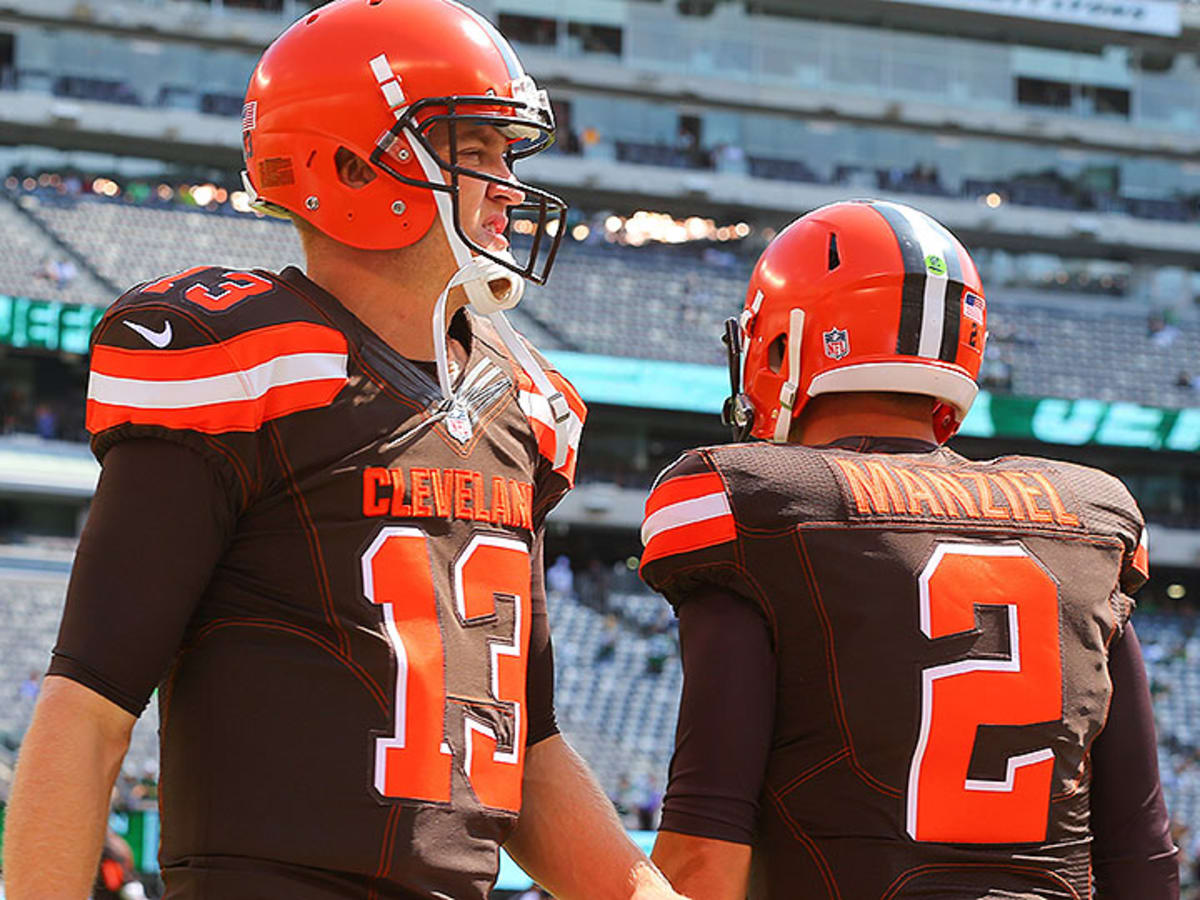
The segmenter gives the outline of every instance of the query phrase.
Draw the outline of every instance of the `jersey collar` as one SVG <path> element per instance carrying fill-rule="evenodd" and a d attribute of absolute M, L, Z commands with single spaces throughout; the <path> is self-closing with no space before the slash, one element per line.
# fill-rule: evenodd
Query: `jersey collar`
<path fill-rule="evenodd" d="M 938 445 L 931 442 L 913 438 L 865 435 L 847 436 L 827 444 L 820 445 L 821 448 L 832 448 L 852 450 L 858 452 L 881 453 L 928 453 L 938 449 Z"/>

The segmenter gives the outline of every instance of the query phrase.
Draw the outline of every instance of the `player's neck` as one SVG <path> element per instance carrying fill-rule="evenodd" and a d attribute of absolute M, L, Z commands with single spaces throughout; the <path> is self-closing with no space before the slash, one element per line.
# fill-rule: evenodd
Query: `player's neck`
<path fill-rule="evenodd" d="M 933 428 L 932 401 L 924 402 L 924 398 L 907 398 L 900 400 L 893 396 L 864 393 L 820 396 L 811 400 L 793 427 L 788 441 L 811 446 L 825 445 L 847 437 L 868 436 L 917 439 L 933 444 L 937 443 Z"/>
<path fill-rule="evenodd" d="M 393 251 L 370 251 L 353 248 L 326 239 L 306 242 L 306 276 L 333 296 L 395 351 L 409 359 L 427 361 L 435 359 L 431 320 L 438 297 L 455 271 L 447 248 L 439 247 L 432 240 L 423 240 L 407 248 Z M 462 288 L 455 288 L 448 296 L 444 328 L 448 326 L 455 312 L 467 304 Z"/>

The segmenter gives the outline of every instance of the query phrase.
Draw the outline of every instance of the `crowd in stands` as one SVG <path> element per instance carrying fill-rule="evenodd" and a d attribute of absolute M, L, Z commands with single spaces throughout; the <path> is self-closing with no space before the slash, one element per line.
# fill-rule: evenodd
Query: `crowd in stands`
<path fill-rule="evenodd" d="M 0 434 L 31 434 L 47 440 L 61 440 L 82 441 L 88 438 L 83 426 L 83 395 L 76 398 L 62 396 L 58 391 L 48 392 L 42 397 L 32 396 L 20 387 L 7 386 L 0 389 Z"/>
<path fill-rule="evenodd" d="M 922 160 L 911 166 L 835 165 L 829 178 L 822 177 L 802 159 L 757 155 L 732 142 L 704 143 L 695 129 L 681 126 L 673 141 L 612 140 L 585 125 L 563 128 L 555 151 L 568 154 L 589 153 L 600 144 L 620 162 L 709 172 L 747 174 L 758 178 L 843 185 L 859 190 L 876 190 L 937 197 L 986 198 L 991 202 L 1084 212 L 1120 212 L 1139 218 L 1162 221 L 1189 222 L 1200 220 L 1200 194 L 1178 193 L 1158 196 L 1122 194 L 1116 184 L 1097 185 L 1084 175 L 1074 180 L 1052 170 L 1026 173 L 1005 179 L 967 178 L 955 185 L 945 183 L 935 164 Z M 234 117 L 241 115 L 243 99 L 239 93 L 196 90 L 190 87 L 161 86 L 153 97 L 141 95 L 136 86 L 125 81 L 62 74 L 49 80 L 49 91 L 56 96 L 140 106 L 190 108 L 207 114 Z M 0 89 L 17 89 L 25 82 L 44 82 L 44 73 L 22 73 L 8 67 L 0 78 Z M 263 4 L 263 8 L 278 8 L 283 0 L 241 0 L 237 5 Z M 593 33 L 583 39 L 600 40 Z"/>
<path fill-rule="evenodd" d="M 774 180 L 842 185 L 857 191 L 881 191 L 926 196 L 983 200 L 991 205 L 1008 204 L 1082 212 L 1123 213 L 1137 218 L 1177 222 L 1200 221 L 1200 193 L 1157 196 L 1123 195 L 1115 187 L 1097 188 L 1082 178 L 1073 180 L 1051 170 L 1022 174 L 1006 179 L 964 178 L 959 185 L 945 184 L 935 164 L 920 161 L 910 167 L 837 164 L 827 179 L 802 160 L 749 154 L 737 144 L 723 143 L 703 147 L 690 132 L 682 130 L 675 143 L 614 140 L 612 149 L 618 162 L 702 171 L 727 172 Z M 586 152 L 588 146 L 602 140 L 594 131 L 585 130 L 582 141 L 573 132 L 560 150 L 564 152 Z"/>
<path fill-rule="evenodd" d="M 9 197 L 34 196 L 47 203 L 67 203 L 76 198 L 107 199 L 147 209 L 197 209 L 239 217 L 249 212 L 249 200 L 238 184 L 223 184 L 213 171 L 184 180 L 175 177 L 122 179 L 120 183 L 108 177 L 71 173 L 14 171 L 3 180 Z M 983 247 L 975 249 L 976 262 L 989 288 L 999 287 L 1025 289 L 1051 294 L 1127 298 L 1146 291 L 1145 284 L 1135 286 L 1131 264 L 1120 260 L 1067 259 L 1035 251 L 1020 252 Z M 665 214 L 639 213 L 614 230 L 606 225 L 612 211 L 571 209 L 567 225 L 571 238 L 587 246 L 605 243 L 639 246 L 665 240 L 678 241 L 661 222 L 651 220 L 646 228 L 638 217 L 669 219 Z M 735 232 L 733 227 L 714 227 L 710 224 L 700 235 L 689 233 L 686 246 L 703 246 L 700 260 L 711 265 L 746 271 L 774 232 L 770 226 Z M 839 166 L 833 180 L 846 185 L 848 190 L 867 194 L 876 189 L 891 190 L 902 184 L 909 191 L 938 184 L 937 170 L 932 166 L 918 165 L 905 174 L 893 171 L 866 172 L 859 167 Z M 54 285 L 62 295 L 82 286 L 86 279 L 77 262 L 54 253 L 29 259 L 30 270 L 39 281 Z M 990 190 L 997 185 L 972 182 L 964 190 L 965 196 L 990 196 L 989 202 L 1004 202 L 1000 193 Z M 788 165 L 800 177 L 817 180 L 802 162 Z M 706 292 L 693 276 L 688 282 L 688 294 Z M 694 305 L 685 296 L 678 307 L 685 318 Z M 681 222 L 673 222 L 676 234 L 683 230 Z M 1018 202 L 1028 198 L 1019 192 L 1015 196 Z M 1195 202 L 1188 209 L 1200 209 Z M 1161 218 L 1179 218 L 1173 214 Z"/>
<path fill-rule="evenodd" d="M 237 211 L 237 192 L 210 181 L 132 179 L 121 183 L 100 174 L 13 172 L 0 195 L 0 223 L 12 237 L 9 247 L 0 247 L 0 292 L 104 306 L 127 286 L 195 262 L 278 268 L 300 260 L 299 246 L 292 228 Z M 724 242 L 710 237 L 668 244 L 653 239 L 653 228 L 633 233 L 640 216 L 666 218 L 666 234 L 689 229 L 665 214 L 638 213 L 624 219 L 609 210 L 584 211 L 568 224 L 569 234 L 548 287 L 531 286 L 513 321 L 542 349 L 722 365 L 721 322 L 741 304 L 757 247 L 765 240 L 771 228 L 741 223 Z M 978 255 L 989 302 L 989 349 L 980 380 L 990 392 L 1191 407 L 1198 399 L 1200 324 L 1169 309 L 1155 309 L 1146 302 L 1116 304 L 1102 299 L 1113 268 L 1103 260 L 1092 270 L 1101 289 L 1101 313 L 1079 294 L 1060 297 L 1040 286 L 1052 271 L 1054 256 L 1041 254 L 1041 269 L 1003 251 L 983 249 Z M 30 386 L 13 377 L 0 393 L 0 429 L 75 439 L 82 438 L 83 368 L 74 376 L 79 383 Z M 643 488 L 650 473 L 632 471 L 624 456 L 590 454 L 585 443 L 580 476 Z M 1170 514 L 1196 518 L 1200 500 Z M 1026 284 L 1008 276 L 1020 272 L 1037 271 L 1037 280 Z"/>
<path fill-rule="evenodd" d="M 169 209 L 176 208 L 193 209 L 197 208 L 234 215 L 245 213 L 249 209 L 233 199 L 240 190 L 214 184 L 204 178 L 192 179 L 195 183 L 166 179 L 134 178 L 120 183 L 104 176 L 71 171 L 63 173 L 51 172 L 29 172 L 18 170 L 8 174 L 3 181 L 4 187 L 10 196 L 33 195 L 48 199 L 65 198 L 104 197 L 140 207 Z M 69 279 L 77 273 L 71 271 Z"/>
<path fill-rule="evenodd" d="M 0 292 L 104 306 L 131 284 L 198 260 L 275 268 L 300 260 L 294 231 L 286 224 L 239 213 L 235 191 L 211 182 L 146 179 L 123 181 L 80 173 L 17 173 L 8 176 L 0 202 L 0 223 L 12 240 L 0 250 Z M 637 215 L 624 219 L 604 210 L 578 214 L 549 287 L 531 287 L 513 320 L 540 348 L 722 365 L 721 323 L 740 306 L 755 252 L 769 228 L 747 227 L 744 238 L 625 245 Z M 1051 276 L 1053 257 L 1043 255 L 1041 269 L 1000 250 L 977 253 L 988 293 L 990 340 L 981 382 L 991 392 L 1146 403 L 1167 407 L 1195 406 L 1200 378 L 1200 325 L 1139 302 L 1108 304 L 1101 315 L 1091 310 L 1081 292 L 1058 299 L 1049 285 L 1068 290 L 1075 281 Z M 10 377 L 6 362 L 0 361 L 6 384 L 0 395 L 0 430 L 76 440 L 84 439 L 82 398 L 85 388 L 81 366 L 68 384 Z M 624 456 L 607 454 L 601 441 L 585 442 L 580 478 L 643 488 L 653 473 L 633 470 Z M 1200 519 L 1200 499 L 1186 488 L 1157 490 L 1146 508 L 1157 521 L 1186 524 Z M 1026 284 L 1016 278 L 1034 272 L 1037 276 Z M 179 257 L 180 247 L 191 248 L 187 259 Z"/>

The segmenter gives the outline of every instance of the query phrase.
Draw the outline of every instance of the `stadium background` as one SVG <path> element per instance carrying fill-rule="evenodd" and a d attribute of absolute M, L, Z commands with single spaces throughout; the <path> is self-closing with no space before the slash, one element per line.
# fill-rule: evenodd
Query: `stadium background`
<path fill-rule="evenodd" d="M 642 503 L 653 475 L 684 447 L 726 439 L 716 417 L 726 386 L 719 323 L 739 308 L 752 261 L 779 226 L 817 205 L 854 196 L 886 197 L 924 208 L 960 234 L 979 263 L 988 295 L 991 332 L 980 400 L 953 446 L 972 458 L 1024 451 L 1097 464 L 1123 477 L 1148 515 L 1154 572 L 1136 618 L 1152 677 L 1163 780 L 1189 885 L 1200 840 L 1200 636 L 1195 635 L 1200 574 L 1200 3 L 1169 0 L 650 0 L 477 0 L 473 5 L 498 23 L 557 106 L 560 142 L 517 173 L 562 193 L 574 208 L 551 286 L 531 289 L 513 320 L 576 383 L 591 408 L 575 491 L 549 521 L 548 556 L 561 728 L 597 770 L 631 829 L 652 826 L 670 752 L 680 677 L 673 621 L 634 575 Z M 6 799 L 13 764 L 52 645 L 75 540 L 98 474 L 82 432 L 87 338 L 103 307 L 131 283 L 198 264 L 275 268 L 301 260 L 290 226 L 250 215 L 239 183 L 241 94 L 258 52 L 311 4 L 295 0 L 5 0 L 0 6 L 0 734 L 0 802 Z M 153 892 L 155 718 L 153 704 L 136 729 L 112 825 L 128 837 Z"/>

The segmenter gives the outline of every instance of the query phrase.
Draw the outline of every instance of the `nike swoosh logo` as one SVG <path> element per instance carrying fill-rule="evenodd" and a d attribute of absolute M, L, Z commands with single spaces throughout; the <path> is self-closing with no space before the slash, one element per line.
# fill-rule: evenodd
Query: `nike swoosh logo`
<path fill-rule="evenodd" d="M 169 320 L 165 322 L 161 330 L 157 331 L 131 321 L 125 320 L 125 324 L 140 335 L 157 348 L 165 348 L 172 341 L 172 327 Z"/>

